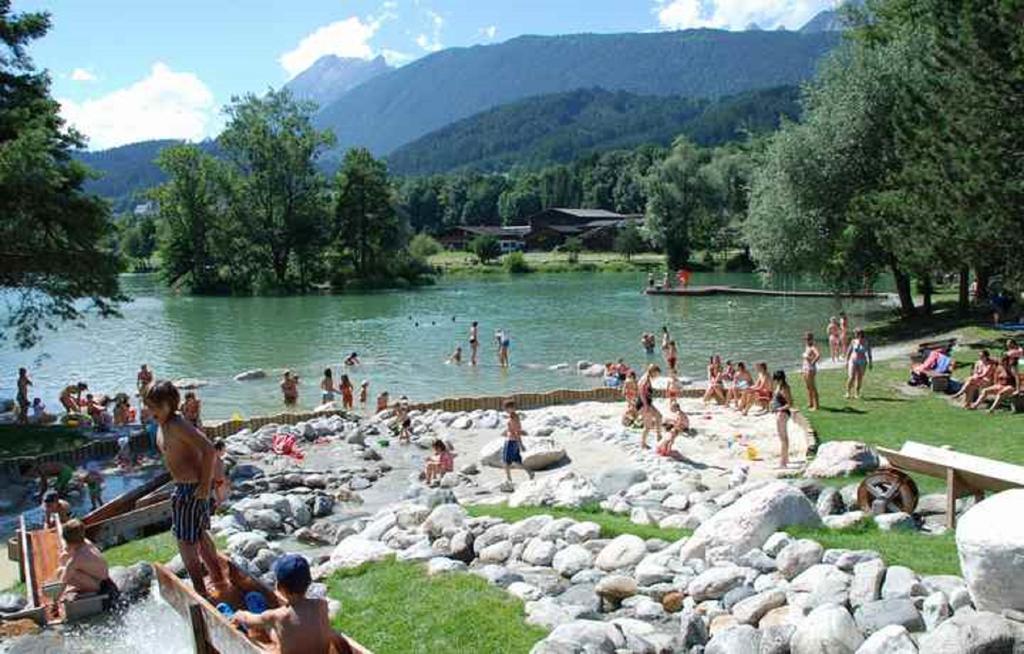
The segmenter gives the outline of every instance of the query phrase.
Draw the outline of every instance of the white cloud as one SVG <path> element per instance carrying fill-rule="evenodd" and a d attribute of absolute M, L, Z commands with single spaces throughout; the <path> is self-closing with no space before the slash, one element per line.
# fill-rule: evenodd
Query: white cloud
<path fill-rule="evenodd" d="M 70 74 L 70 80 L 78 82 L 91 82 L 96 80 L 95 75 L 86 69 L 82 68 L 75 68 Z"/>
<path fill-rule="evenodd" d="M 661 26 L 668 29 L 711 28 L 742 30 L 753 22 L 766 29 L 774 29 L 781 26 L 791 29 L 797 29 L 819 12 L 835 5 L 834 0 L 656 0 L 654 11 Z"/>
<path fill-rule="evenodd" d="M 426 14 L 430 21 L 431 27 L 430 36 L 426 33 L 421 33 L 416 37 L 415 42 L 421 49 L 430 52 L 435 52 L 445 48 L 440 38 L 444 25 L 444 18 L 436 12 L 428 9 Z"/>
<path fill-rule="evenodd" d="M 303 71 L 324 55 L 333 54 L 338 56 L 368 59 L 373 57 L 374 52 L 369 42 L 379 27 L 379 23 L 362 21 L 359 17 L 354 16 L 328 24 L 319 28 L 302 39 L 296 47 L 280 56 L 279 62 L 291 78 Z"/>
<path fill-rule="evenodd" d="M 95 149 L 107 148 L 148 139 L 167 138 L 197 140 L 208 136 L 212 128 L 215 105 L 213 93 L 195 74 L 173 71 L 165 63 L 157 62 L 152 67 L 149 75 L 137 82 L 98 98 L 86 100 L 80 103 L 65 99 L 58 99 L 63 117 L 72 125 L 89 137 L 89 147 Z"/>
<path fill-rule="evenodd" d="M 486 27 L 480 28 L 478 31 L 481 36 L 489 40 L 493 40 L 497 33 L 497 28 L 494 24 Z"/>
<path fill-rule="evenodd" d="M 370 42 L 384 23 L 398 18 L 398 4 L 393 0 L 387 0 L 381 4 L 376 13 L 362 18 L 354 16 L 325 25 L 304 37 L 295 48 L 279 56 L 279 61 L 290 79 L 306 69 L 322 56 L 333 54 L 338 56 L 368 59 L 375 57 L 376 53 Z"/>

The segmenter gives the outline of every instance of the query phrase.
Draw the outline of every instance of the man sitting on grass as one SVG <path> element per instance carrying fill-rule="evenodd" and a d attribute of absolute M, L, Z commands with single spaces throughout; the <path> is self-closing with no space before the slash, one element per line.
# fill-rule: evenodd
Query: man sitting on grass
<path fill-rule="evenodd" d="M 305 558 L 296 554 L 286 554 L 277 559 L 273 567 L 277 592 L 286 600 L 283 606 L 256 614 L 246 611 L 240 611 L 234 614 L 232 620 L 240 626 L 271 631 L 276 651 L 282 654 L 351 654 L 352 650 L 345 639 L 331 628 L 326 600 L 306 597 L 306 592 L 311 583 L 311 575 L 309 565 Z"/>

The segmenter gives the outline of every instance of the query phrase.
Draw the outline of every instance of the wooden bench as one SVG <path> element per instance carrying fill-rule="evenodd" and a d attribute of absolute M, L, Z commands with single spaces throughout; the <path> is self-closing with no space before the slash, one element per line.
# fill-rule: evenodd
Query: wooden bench
<path fill-rule="evenodd" d="M 914 472 L 946 480 L 947 488 L 946 515 L 948 528 L 954 528 L 956 523 L 956 500 L 961 497 L 971 495 L 979 500 L 983 499 L 985 491 L 995 492 L 1024 487 L 1024 467 L 996 460 L 958 452 L 948 449 L 907 441 L 899 451 L 878 447 L 878 452 L 888 460 L 890 466 L 909 472 Z"/>

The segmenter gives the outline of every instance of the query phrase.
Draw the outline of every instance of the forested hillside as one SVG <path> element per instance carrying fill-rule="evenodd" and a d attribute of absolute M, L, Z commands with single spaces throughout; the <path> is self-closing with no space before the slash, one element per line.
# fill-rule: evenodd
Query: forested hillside
<path fill-rule="evenodd" d="M 675 32 L 549 36 L 524 36 L 496 45 L 453 48 L 438 52 L 358 86 L 316 116 L 318 127 L 332 129 L 338 135 L 340 150 L 357 144 L 384 154 L 453 122 L 497 106 L 534 96 L 595 87 L 644 95 L 710 98 L 756 89 L 795 84 L 811 77 L 821 56 L 838 44 L 839 34 L 827 32 L 809 33 L 774 31 L 731 32 L 718 30 L 692 30 Z"/>
<path fill-rule="evenodd" d="M 743 133 L 769 131 L 777 128 L 781 115 L 795 120 L 799 113 L 799 91 L 794 85 L 748 92 L 715 100 L 674 97 L 640 96 L 621 91 L 615 92 L 598 89 L 583 89 L 570 92 L 540 96 L 492 109 L 441 129 L 398 149 L 387 158 L 392 173 L 417 175 L 447 172 L 456 170 L 501 171 L 514 167 L 535 168 L 554 163 L 567 163 L 590 153 L 651 143 L 668 146 L 678 135 L 685 135 L 700 145 L 716 145 L 741 137 Z"/>

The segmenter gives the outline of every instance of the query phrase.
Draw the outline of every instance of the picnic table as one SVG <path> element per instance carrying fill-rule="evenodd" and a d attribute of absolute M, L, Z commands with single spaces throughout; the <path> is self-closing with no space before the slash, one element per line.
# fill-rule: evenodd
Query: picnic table
<path fill-rule="evenodd" d="M 986 491 L 996 492 L 1024 486 L 1024 467 L 1006 462 L 973 455 L 907 440 L 899 450 L 878 447 L 878 452 L 888 461 L 890 468 L 882 468 L 864 479 L 858 493 L 858 501 L 864 511 L 871 512 L 876 505 L 887 511 L 895 507 L 908 513 L 912 513 L 917 501 L 916 486 L 905 472 L 913 472 L 946 480 L 946 520 L 948 528 L 954 528 L 956 523 L 956 502 L 960 497 L 972 496 L 981 501 Z M 899 478 L 901 473 L 909 485 Z"/>

